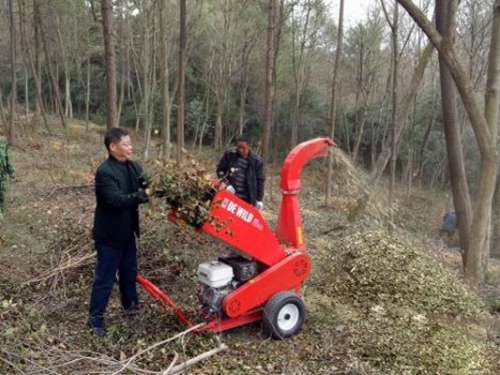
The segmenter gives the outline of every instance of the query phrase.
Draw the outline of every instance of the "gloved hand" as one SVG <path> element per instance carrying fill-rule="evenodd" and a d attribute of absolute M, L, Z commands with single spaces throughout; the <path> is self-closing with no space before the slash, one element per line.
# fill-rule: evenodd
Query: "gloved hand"
<path fill-rule="evenodd" d="M 139 204 L 146 203 L 149 201 L 149 197 L 143 189 L 140 189 L 135 193 L 134 194 L 137 199 L 139 203 Z"/>
<path fill-rule="evenodd" d="M 236 192 L 235 188 L 231 185 L 229 185 L 226 187 L 226 191 L 231 192 L 229 193 L 235 194 Z"/>
<path fill-rule="evenodd" d="M 139 188 L 146 189 L 151 185 L 151 176 L 144 172 L 138 177 L 137 181 L 139 186 Z"/>
<path fill-rule="evenodd" d="M 264 207 L 264 205 L 262 201 L 257 201 L 255 206 L 258 210 L 263 211 Z"/>

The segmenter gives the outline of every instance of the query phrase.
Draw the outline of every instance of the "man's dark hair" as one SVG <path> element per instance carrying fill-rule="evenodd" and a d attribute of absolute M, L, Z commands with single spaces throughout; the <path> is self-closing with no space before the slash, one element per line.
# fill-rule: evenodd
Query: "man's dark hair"
<path fill-rule="evenodd" d="M 109 151 L 110 144 L 115 143 L 119 143 L 122 137 L 128 136 L 130 134 L 129 133 L 126 129 L 113 127 L 106 132 L 104 139 L 104 143 L 108 151 Z"/>
<path fill-rule="evenodd" d="M 247 137 L 241 136 L 237 136 L 236 138 L 235 136 L 234 143 L 235 145 L 240 142 L 244 142 L 248 144 L 250 144 L 249 139 Z"/>

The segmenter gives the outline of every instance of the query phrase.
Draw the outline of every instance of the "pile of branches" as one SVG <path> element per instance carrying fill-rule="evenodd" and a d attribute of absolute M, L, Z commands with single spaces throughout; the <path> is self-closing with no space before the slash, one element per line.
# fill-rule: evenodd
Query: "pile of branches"
<path fill-rule="evenodd" d="M 195 160 L 191 160 L 180 167 L 173 162 L 169 162 L 164 165 L 157 165 L 152 167 L 156 176 L 153 180 L 153 188 L 156 192 L 156 196 L 161 197 L 164 201 L 168 210 L 175 214 L 177 221 L 198 228 L 202 226 L 205 222 L 210 221 L 210 217 L 209 213 L 211 201 L 216 191 L 206 170 Z"/>

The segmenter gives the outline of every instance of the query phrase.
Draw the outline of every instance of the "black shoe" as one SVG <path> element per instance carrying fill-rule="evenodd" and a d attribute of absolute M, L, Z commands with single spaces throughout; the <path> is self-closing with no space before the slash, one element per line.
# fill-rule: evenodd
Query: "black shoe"
<path fill-rule="evenodd" d="M 91 327 L 93 335 L 97 336 L 98 337 L 105 337 L 107 333 L 105 329 L 102 327 Z"/>
<path fill-rule="evenodd" d="M 107 333 L 105 328 L 101 326 L 95 326 L 91 324 L 93 323 L 88 322 L 87 324 L 88 326 L 91 330 L 93 335 L 97 336 L 98 337 L 105 337 Z"/>
<path fill-rule="evenodd" d="M 128 308 L 123 308 L 122 313 L 125 318 L 130 319 L 134 319 L 138 315 L 140 310 L 140 306 L 137 302 L 133 302 Z"/>

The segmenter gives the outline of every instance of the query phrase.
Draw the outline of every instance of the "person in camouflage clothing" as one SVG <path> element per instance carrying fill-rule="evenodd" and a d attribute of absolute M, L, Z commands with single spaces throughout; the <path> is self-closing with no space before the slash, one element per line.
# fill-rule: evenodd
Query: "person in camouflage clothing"
<path fill-rule="evenodd" d="M 5 196 L 7 181 L 8 177 L 14 177 L 14 167 L 10 164 L 8 154 L 8 144 L 6 139 L 0 136 L 0 220 L 2 220 L 5 201 Z"/>

